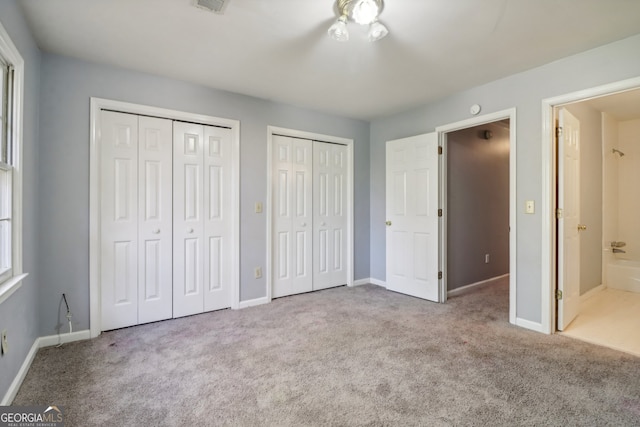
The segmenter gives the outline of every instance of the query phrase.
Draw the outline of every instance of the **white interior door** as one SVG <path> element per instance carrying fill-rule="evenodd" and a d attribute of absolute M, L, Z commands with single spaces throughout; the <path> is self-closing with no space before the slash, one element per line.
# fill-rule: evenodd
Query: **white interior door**
<path fill-rule="evenodd" d="M 204 311 L 210 311 L 230 307 L 232 295 L 232 254 L 234 249 L 232 239 L 232 219 L 229 215 L 232 201 L 232 133 L 231 129 L 205 126 L 204 131 L 204 255 Z"/>
<path fill-rule="evenodd" d="M 437 302 L 439 293 L 438 268 L 438 168 L 437 133 L 433 133 L 386 142 L 386 209 L 387 213 L 386 254 L 387 289 L 394 291 Z"/>
<path fill-rule="evenodd" d="M 313 222 L 314 226 L 313 245 L 314 272 L 312 289 L 316 290 L 343 285 L 347 284 L 347 235 L 348 229 L 347 206 L 347 178 L 348 170 L 347 147 L 344 145 L 313 141 L 313 191 L 314 209 Z"/>
<path fill-rule="evenodd" d="M 100 142 L 101 158 L 101 185 L 100 189 L 101 211 L 101 294 L 102 330 L 109 330 L 138 324 L 138 115 L 102 111 L 101 116 L 101 138 Z"/>
<path fill-rule="evenodd" d="M 203 152 L 204 126 L 195 124 L 182 122 L 174 122 L 173 163 L 174 168 L 173 183 L 173 317 L 179 317 L 204 312 L 203 268 L 204 246 L 204 231 L 203 208 L 204 190 L 203 180 L 204 158 Z"/>
<path fill-rule="evenodd" d="M 559 125 L 562 130 L 561 135 L 558 139 L 558 208 L 562 210 L 562 214 L 558 220 L 558 288 L 562 293 L 562 298 L 558 300 L 558 329 L 563 330 L 570 324 L 579 313 L 580 305 L 580 232 L 580 174 L 580 122 L 565 109 L 559 109 Z"/>
<path fill-rule="evenodd" d="M 272 295 L 274 298 L 311 291 L 313 287 L 312 233 L 313 227 L 312 205 L 313 201 L 312 186 L 312 166 L 313 146 L 310 140 L 273 135 L 272 156 L 273 173 L 272 177 L 273 257 Z"/>
<path fill-rule="evenodd" d="M 138 185 L 139 191 L 138 240 L 139 244 L 138 265 L 138 324 L 172 318 L 172 136 L 172 120 L 140 116 L 139 121 L 139 152 L 138 166 L 139 174 Z"/>

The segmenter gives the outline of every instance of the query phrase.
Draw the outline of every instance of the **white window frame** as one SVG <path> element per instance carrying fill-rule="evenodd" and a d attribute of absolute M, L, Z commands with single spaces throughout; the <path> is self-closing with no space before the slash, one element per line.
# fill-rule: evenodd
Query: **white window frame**
<path fill-rule="evenodd" d="M 12 94 L 8 108 L 11 112 L 9 125 L 11 129 L 10 136 L 10 141 L 12 157 L 10 166 L 12 170 L 11 177 L 12 184 L 11 217 L 11 260 L 12 264 L 11 273 L 4 277 L 0 277 L 0 304 L 6 300 L 22 285 L 23 279 L 27 276 L 22 269 L 22 165 L 23 119 L 24 61 L 18 50 L 10 38 L 4 27 L 0 22 L 0 57 L 13 67 Z"/>

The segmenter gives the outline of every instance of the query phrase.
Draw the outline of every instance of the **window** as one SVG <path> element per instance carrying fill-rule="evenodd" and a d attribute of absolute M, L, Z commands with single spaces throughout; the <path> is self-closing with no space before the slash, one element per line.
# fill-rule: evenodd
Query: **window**
<path fill-rule="evenodd" d="M 22 261 L 21 244 L 22 232 L 21 225 L 22 193 L 22 180 L 20 158 L 22 139 L 22 96 L 24 69 L 24 61 L 1 24 L 0 25 L 0 303 L 8 298 L 20 285 L 26 274 L 22 274 Z"/>
<path fill-rule="evenodd" d="M 0 139 L 0 283 L 4 281 L 12 276 L 12 236 L 11 229 L 13 189 L 12 182 L 13 162 L 11 157 L 12 123 L 12 116 L 11 111 L 13 104 L 12 100 L 13 74 L 13 68 L 0 57 L 0 67 L 2 67 L 2 78 L 0 82 L 1 97 L 0 104 L 0 128 L 1 132 Z"/>

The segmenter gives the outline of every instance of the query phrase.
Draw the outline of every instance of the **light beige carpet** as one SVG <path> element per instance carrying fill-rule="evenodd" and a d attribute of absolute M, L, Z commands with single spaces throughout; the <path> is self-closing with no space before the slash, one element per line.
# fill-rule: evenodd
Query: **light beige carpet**
<path fill-rule="evenodd" d="M 93 340 L 40 350 L 13 404 L 54 404 L 64 406 L 69 426 L 192 426 L 203 425 L 280 426 L 330 425 L 337 426 L 441 426 L 555 425 L 560 426 L 640 425 L 640 358 L 564 337 L 538 334 L 508 324 L 508 285 L 506 281 L 454 299 L 444 305 L 426 302 L 369 285 L 355 288 L 340 288 L 275 300 L 271 304 L 237 311 L 228 310 L 108 332 Z"/>

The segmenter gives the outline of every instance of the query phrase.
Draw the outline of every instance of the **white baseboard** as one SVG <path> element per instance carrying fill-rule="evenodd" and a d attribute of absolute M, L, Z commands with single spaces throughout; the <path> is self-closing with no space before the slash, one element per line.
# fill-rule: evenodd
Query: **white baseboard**
<path fill-rule="evenodd" d="M 517 326 L 537 332 L 544 333 L 546 332 L 544 331 L 541 323 L 534 322 L 524 319 L 520 318 L 516 318 L 516 326 Z"/>
<path fill-rule="evenodd" d="M 369 278 L 369 283 L 386 288 L 386 281 L 381 280 L 373 278 Z"/>
<path fill-rule="evenodd" d="M 353 282 L 353 286 L 360 286 L 373 283 L 370 281 L 373 279 L 369 278 L 365 278 L 363 279 L 354 280 Z"/>
<path fill-rule="evenodd" d="M 509 276 L 509 273 L 494 277 L 467 285 L 457 288 L 447 292 L 447 297 L 450 297 L 459 295 L 464 294 L 471 291 L 476 290 L 493 283 L 494 282 Z"/>
<path fill-rule="evenodd" d="M 89 330 L 82 330 L 68 334 L 70 333 L 65 333 L 58 335 L 52 335 L 38 338 L 39 344 L 39 348 L 54 346 L 71 342 L 89 339 L 91 338 Z"/>
<path fill-rule="evenodd" d="M 39 348 L 39 339 L 36 339 L 33 344 L 14 379 L 2 400 L 0 403 L 0 405 L 5 406 L 10 405 L 13 401 L 36 355 Z"/>
<path fill-rule="evenodd" d="M 600 292 L 606 288 L 607 287 L 603 284 L 600 285 L 588 291 L 584 294 L 580 296 L 580 302 L 583 303 L 587 300 Z"/>
<path fill-rule="evenodd" d="M 266 304 L 270 302 L 268 298 L 266 297 L 263 297 L 254 299 L 251 300 L 241 301 L 238 306 L 238 309 L 242 309 L 255 306 Z"/>
<path fill-rule="evenodd" d="M 90 330 L 83 330 L 77 332 L 58 335 L 54 335 L 37 338 L 34 342 L 14 379 L 2 400 L 0 405 L 7 406 L 12 403 L 21 385 L 25 378 L 36 355 L 38 350 L 41 348 L 57 345 L 61 343 L 66 343 L 83 340 L 90 339 Z"/>

